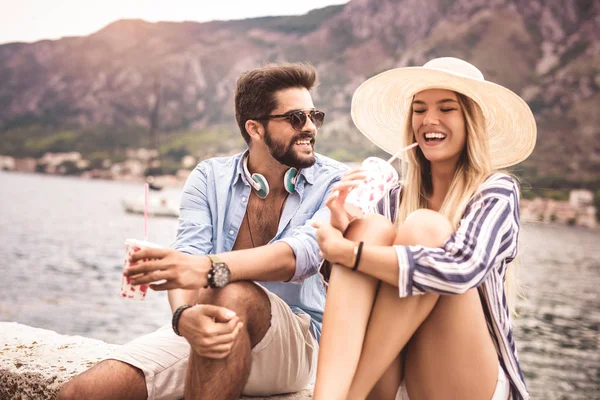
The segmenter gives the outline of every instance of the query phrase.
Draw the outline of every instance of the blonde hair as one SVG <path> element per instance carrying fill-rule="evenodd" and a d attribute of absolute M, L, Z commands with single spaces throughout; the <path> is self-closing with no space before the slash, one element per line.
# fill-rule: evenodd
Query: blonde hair
<path fill-rule="evenodd" d="M 488 141 L 486 137 L 485 119 L 479 105 L 467 96 L 455 92 L 459 102 L 465 122 L 466 134 L 466 143 L 450 186 L 439 212 L 448 219 L 456 231 L 467 205 L 478 188 L 492 173 L 497 172 L 492 166 Z M 430 162 L 426 158 L 418 146 L 416 152 L 409 152 L 402 165 L 403 194 L 402 194 L 395 223 L 397 227 L 403 223 L 409 214 L 421 208 L 427 208 L 427 194 L 432 191 L 432 183 Z M 518 291 L 514 261 L 506 267 L 505 291 L 510 311 L 515 314 L 515 302 Z M 409 144 L 416 141 L 412 126 L 412 119 L 413 109 L 411 105 L 404 130 L 404 143 Z"/>

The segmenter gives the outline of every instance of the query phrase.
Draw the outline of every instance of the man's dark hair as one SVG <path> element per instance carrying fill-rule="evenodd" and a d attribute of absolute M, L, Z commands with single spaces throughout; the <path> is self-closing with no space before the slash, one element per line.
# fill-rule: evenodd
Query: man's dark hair
<path fill-rule="evenodd" d="M 305 63 L 285 63 L 283 64 L 270 64 L 260 68 L 244 72 L 238 79 L 235 95 L 235 113 L 237 124 L 246 143 L 250 143 L 250 137 L 244 126 L 247 121 L 268 115 L 278 106 L 274 94 L 278 91 L 291 88 L 305 88 L 310 91 L 316 84 L 316 70 L 312 65 Z"/>

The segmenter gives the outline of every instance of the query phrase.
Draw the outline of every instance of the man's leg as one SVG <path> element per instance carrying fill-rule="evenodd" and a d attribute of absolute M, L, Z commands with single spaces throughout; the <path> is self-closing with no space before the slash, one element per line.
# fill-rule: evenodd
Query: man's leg
<path fill-rule="evenodd" d="M 264 288 L 269 298 L 271 307 L 271 325 L 264 337 L 252 350 L 252 366 L 250 375 L 242 393 L 244 396 L 263 397 L 285 393 L 293 393 L 304 389 L 314 382 L 319 346 L 318 342 L 311 330 L 311 317 L 305 313 L 295 314 L 287 303 L 275 294 Z M 316 283 L 321 284 L 318 275 L 307 279 L 314 279 Z"/>
<path fill-rule="evenodd" d="M 104 360 L 89 370 L 77 376 L 72 380 L 66 383 L 61 389 L 58 398 L 60 400 L 78 400 L 82 399 L 93 400 L 97 399 L 128 400 L 143 400 L 147 398 L 147 393 L 144 375 L 139 369 L 123 362 L 115 360 Z M 105 384 L 110 381 L 110 385 Z"/>
<path fill-rule="evenodd" d="M 234 282 L 221 289 L 204 291 L 199 302 L 224 307 L 234 311 L 245 326 L 235 340 L 230 354 L 225 359 L 213 359 L 200 356 L 192 350 L 190 354 L 185 389 L 185 400 L 204 399 L 227 399 L 238 400 L 249 376 L 252 360 L 251 352 L 253 347 L 262 340 L 269 328 L 271 319 L 271 308 L 269 299 L 265 291 L 252 282 Z"/>
<path fill-rule="evenodd" d="M 120 347 L 111 355 L 111 359 L 103 361 L 84 373 L 76 376 L 70 381 L 64 384 L 59 395 L 59 400 L 76 399 L 141 399 L 162 400 L 166 399 L 181 398 L 184 392 L 185 373 L 190 346 L 185 339 L 176 335 L 169 324 L 149 334 L 140 337 Z"/>

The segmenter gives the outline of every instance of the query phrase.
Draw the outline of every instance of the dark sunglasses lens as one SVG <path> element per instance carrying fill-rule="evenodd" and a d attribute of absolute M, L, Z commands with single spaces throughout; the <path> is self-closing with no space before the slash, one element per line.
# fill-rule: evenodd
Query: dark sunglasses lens
<path fill-rule="evenodd" d="M 302 130 L 306 124 L 307 118 L 306 112 L 301 111 L 290 114 L 290 122 L 292 126 L 295 130 Z M 310 111 L 309 116 L 316 128 L 320 128 L 324 121 L 325 116 L 323 112 L 319 111 Z"/>
<path fill-rule="evenodd" d="M 316 127 L 316 128 L 320 128 L 323 124 L 325 115 L 323 112 L 319 111 L 311 111 L 310 116 L 312 121 Z"/>
<path fill-rule="evenodd" d="M 306 123 L 307 117 L 305 113 L 301 111 L 300 111 L 290 114 L 290 122 L 292 126 L 295 130 L 302 130 Z"/>

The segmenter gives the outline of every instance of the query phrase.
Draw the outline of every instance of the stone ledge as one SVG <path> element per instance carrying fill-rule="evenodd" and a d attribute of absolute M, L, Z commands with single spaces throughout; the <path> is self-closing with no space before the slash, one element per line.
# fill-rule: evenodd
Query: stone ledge
<path fill-rule="evenodd" d="M 35 328 L 12 322 L 0 322 L 0 399 L 7 400 L 50 400 L 55 398 L 62 384 L 78 374 L 88 369 L 109 355 L 112 350 L 119 346 L 108 344 L 102 341 L 78 336 L 65 336 L 49 330 Z M 306 390 L 295 394 L 269 397 L 263 400 L 304 400 L 312 398 L 310 391 Z M 249 399 L 260 400 L 259 398 L 247 398 Z"/>

